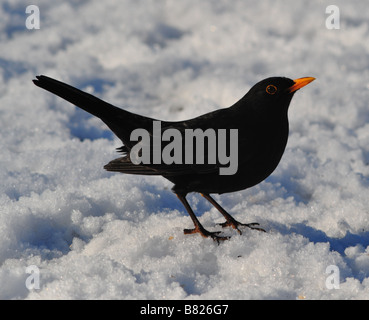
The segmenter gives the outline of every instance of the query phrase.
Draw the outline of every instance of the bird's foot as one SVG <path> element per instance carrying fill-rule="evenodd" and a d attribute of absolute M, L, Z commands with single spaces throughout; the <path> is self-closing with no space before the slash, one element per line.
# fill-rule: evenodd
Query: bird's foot
<path fill-rule="evenodd" d="M 222 232 L 211 232 L 207 230 L 202 227 L 196 227 L 193 229 L 184 229 L 184 234 L 191 234 L 198 233 L 202 234 L 200 235 L 206 238 L 209 237 L 211 237 L 215 242 L 216 240 L 219 244 L 220 241 L 229 240 L 230 237 L 221 236 L 217 236 Z"/>
<path fill-rule="evenodd" d="M 260 224 L 255 222 L 256 223 L 251 223 L 247 224 L 241 223 L 234 219 L 230 220 L 227 220 L 227 221 L 223 223 L 221 223 L 217 224 L 223 227 L 223 228 L 227 227 L 231 227 L 237 230 L 240 235 L 242 234 L 241 229 L 240 231 L 239 227 L 247 227 L 251 229 L 260 231 L 265 232 L 266 232 L 265 230 L 257 226 L 261 225 Z"/>

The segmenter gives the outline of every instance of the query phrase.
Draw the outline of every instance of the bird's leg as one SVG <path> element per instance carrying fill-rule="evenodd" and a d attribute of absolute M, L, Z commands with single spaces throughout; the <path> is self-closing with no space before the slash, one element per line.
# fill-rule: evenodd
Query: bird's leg
<path fill-rule="evenodd" d="M 242 234 L 241 230 L 239 230 L 238 226 L 246 227 L 260 231 L 266 232 L 265 231 L 265 230 L 261 228 L 257 227 L 260 223 L 253 223 L 245 224 L 241 223 L 236 220 L 212 198 L 209 194 L 201 193 L 200 194 L 207 200 L 223 215 L 226 220 L 226 222 L 219 224 L 223 227 L 227 227 L 230 226 L 237 230 L 239 234 Z"/>
<path fill-rule="evenodd" d="M 217 235 L 221 232 L 210 232 L 205 229 L 201 224 L 195 215 L 184 195 L 183 195 L 176 193 L 176 195 L 178 198 L 182 203 L 186 209 L 192 220 L 194 224 L 195 228 L 193 229 L 184 229 L 184 234 L 188 234 L 199 233 L 204 237 L 210 237 L 214 240 L 216 240 L 219 244 L 219 241 L 228 240 L 229 238 L 230 237 L 225 237 L 219 236 Z"/>

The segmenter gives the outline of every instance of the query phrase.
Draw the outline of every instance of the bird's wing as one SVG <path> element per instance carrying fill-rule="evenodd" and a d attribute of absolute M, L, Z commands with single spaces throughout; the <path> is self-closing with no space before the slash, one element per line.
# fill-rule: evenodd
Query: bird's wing
<path fill-rule="evenodd" d="M 219 168 L 215 165 L 206 165 L 208 164 L 201 165 L 179 164 L 172 164 L 168 165 L 164 164 L 133 164 L 129 156 L 126 156 L 115 159 L 111 161 L 106 165 L 104 167 L 107 171 L 118 172 L 129 174 L 144 175 L 153 175 L 176 176 L 190 174 L 203 174 L 215 172 L 219 172 Z"/>
<path fill-rule="evenodd" d="M 149 140 L 150 155 L 152 156 L 152 152 L 154 148 L 159 148 L 161 155 L 161 160 L 159 164 L 153 162 L 153 158 L 151 157 L 149 163 L 141 164 L 143 163 L 137 164 L 132 162 L 132 148 L 128 149 L 124 146 L 118 149 L 124 156 L 111 161 L 103 167 L 109 171 L 122 172 L 131 174 L 154 175 L 163 175 L 170 176 L 190 174 L 204 174 L 218 172 L 221 165 L 218 163 L 208 164 L 208 155 L 206 151 L 207 145 L 204 148 L 204 159 L 203 164 L 196 163 L 196 150 L 194 149 L 193 165 L 186 163 L 185 156 L 185 136 L 184 131 L 186 127 L 183 122 L 167 122 L 163 121 L 160 133 L 160 145 L 156 145 L 156 141 L 153 136 L 153 132 L 149 132 L 150 142 Z M 174 141 L 163 141 L 162 139 L 164 131 L 170 129 L 174 129 L 180 134 L 183 139 L 180 142 L 181 161 L 168 164 L 164 163 L 162 156 L 164 158 L 163 152 L 164 148 Z"/>

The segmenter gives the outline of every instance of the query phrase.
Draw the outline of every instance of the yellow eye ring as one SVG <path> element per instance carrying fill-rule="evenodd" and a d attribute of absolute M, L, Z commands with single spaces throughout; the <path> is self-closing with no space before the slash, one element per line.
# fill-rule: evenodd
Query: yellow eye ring
<path fill-rule="evenodd" d="M 268 85 L 266 88 L 266 92 L 271 95 L 275 94 L 277 91 L 277 87 L 273 85 Z"/>

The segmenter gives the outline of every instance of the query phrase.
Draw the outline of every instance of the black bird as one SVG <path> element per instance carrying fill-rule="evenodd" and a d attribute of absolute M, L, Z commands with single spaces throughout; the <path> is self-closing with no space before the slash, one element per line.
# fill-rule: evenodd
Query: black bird
<path fill-rule="evenodd" d="M 201 164 L 184 164 L 144 163 L 136 164 L 132 162 L 131 151 L 138 142 L 130 140 L 132 131 L 138 128 L 144 129 L 153 135 L 153 122 L 158 120 L 132 113 L 114 106 L 92 95 L 57 80 L 42 75 L 35 78 L 34 84 L 55 94 L 99 118 L 113 131 L 123 144 L 118 150 L 123 153 L 123 157 L 113 160 L 103 167 L 107 170 L 131 174 L 150 175 L 161 175 L 175 184 L 172 190 L 183 204 L 194 223 L 194 229 L 184 229 L 185 234 L 199 233 L 204 237 L 210 237 L 217 241 L 229 238 L 217 235 L 221 232 L 210 232 L 203 227 L 195 215 L 186 199 L 186 195 L 191 192 L 198 192 L 216 208 L 217 208 L 227 221 L 220 225 L 224 227 L 231 226 L 241 234 L 239 227 L 246 227 L 263 231 L 256 223 L 242 224 L 229 215 L 209 194 L 214 193 L 220 194 L 242 190 L 253 186 L 263 181 L 275 170 L 284 152 L 287 143 L 289 131 L 288 114 L 288 107 L 295 92 L 315 79 L 311 77 L 306 77 L 293 80 L 283 77 L 273 77 L 262 80 L 252 87 L 247 94 L 229 108 L 220 109 L 189 120 L 174 122 L 160 121 L 162 131 L 172 127 L 182 132 L 186 129 L 238 129 L 238 169 L 235 174 L 227 175 L 221 175 L 219 171 L 223 165 L 218 161 L 214 164 L 207 163 Z M 203 158 L 207 159 L 208 154 L 206 152 Z"/>

